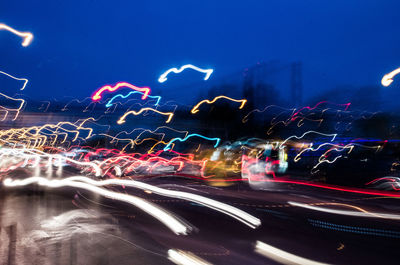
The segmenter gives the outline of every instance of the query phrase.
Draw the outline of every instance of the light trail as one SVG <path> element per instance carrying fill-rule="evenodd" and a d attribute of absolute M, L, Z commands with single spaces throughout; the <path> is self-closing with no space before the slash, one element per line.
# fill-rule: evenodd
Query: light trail
<path fill-rule="evenodd" d="M 297 140 L 301 139 L 306 135 L 312 133 L 318 134 L 324 136 L 332 137 L 331 140 L 331 142 L 334 141 L 337 135 L 338 134 L 327 134 L 311 130 L 304 133 L 300 136 L 293 135 L 284 140 L 280 145 L 279 148 L 280 149 L 284 148 L 284 146 L 286 143 L 288 141 L 293 138 L 297 139 Z"/>
<path fill-rule="evenodd" d="M 84 162 L 72 159 L 66 156 L 63 156 L 59 154 L 49 154 L 39 150 L 35 149 L 26 149 L 28 148 L 18 149 L 8 148 L 2 147 L 0 150 L 0 158 L 3 158 L 4 155 L 11 155 L 17 158 L 21 158 L 25 159 L 25 163 L 20 167 L 26 166 L 27 160 L 32 157 L 35 158 L 36 163 L 33 167 L 38 166 L 40 161 L 43 157 L 46 158 L 50 161 L 55 161 L 60 160 L 69 162 L 80 166 L 89 167 L 93 169 L 95 173 L 95 176 L 102 176 L 102 171 L 99 165 L 94 162 Z"/>
<path fill-rule="evenodd" d="M 123 115 L 120 118 L 117 122 L 117 124 L 121 124 L 125 123 L 125 119 L 129 114 L 138 115 L 144 112 L 145 111 L 152 111 L 162 115 L 168 116 L 168 118 L 166 121 L 166 123 L 169 123 L 171 120 L 174 114 L 171 112 L 162 112 L 152 108 L 147 107 L 139 110 L 138 112 L 134 111 L 129 111 L 127 112 Z"/>
<path fill-rule="evenodd" d="M 26 86 L 27 85 L 29 80 L 25 78 L 18 78 L 11 75 L 5 72 L 1 71 L 0 72 L 0 73 L 9 77 L 15 80 L 22 81 L 24 81 L 24 83 L 20 90 L 24 90 Z"/>
<path fill-rule="evenodd" d="M 20 112 L 24 106 L 25 104 L 25 100 L 23 99 L 14 98 L 6 95 L 2 93 L 0 93 L 0 96 L 2 96 L 9 100 L 13 101 L 20 102 L 19 107 L 17 108 L 8 108 L 0 105 L 0 109 L 5 111 L 6 113 L 4 117 L 1 121 L 4 121 L 7 117 L 9 112 L 11 111 L 15 111 L 16 113 L 15 117 L 11 120 L 15 121 L 18 117 Z"/>
<path fill-rule="evenodd" d="M 6 30 L 22 38 L 23 38 L 22 46 L 26 47 L 29 46 L 33 39 L 33 34 L 29 32 L 22 32 L 18 31 L 11 27 L 5 24 L 1 23 L 0 24 L 0 30 Z"/>
<path fill-rule="evenodd" d="M 255 247 L 255 252 L 273 260 L 279 263 L 289 265 L 328 265 L 327 263 L 323 263 L 315 261 L 295 255 L 277 248 L 260 241 L 257 241 Z"/>
<path fill-rule="evenodd" d="M 247 101 L 246 99 L 237 100 L 223 95 L 221 95 L 216 97 L 212 100 L 211 101 L 206 99 L 207 100 L 203 100 L 198 103 L 192 108 L 191 113 L 194 114 L 200 111 L 197 109 L 204 103 L 211 104 L 215 102 L 219 99 L 223 98 L 232 101 L 237 102 L 242 104 L 239 107 L 239 109 L 242 109 Z"/>
<path fill-rule="evenodd" d="M 168 151 L 173 143 L 173 142 L 178 141 L 183 142 L 187 140 L 191 137 L 195 136 L 211 141 L 216 141 L 214 148 L 218 146 L 220 142 L 221 139 L 219 138 L 210 138 L 199 134 L 193 133 L 195 134 L 190 134 L 183 138 L 183 139 L 178 137 L 173 139 L 164 147 L 164 151 Z"/>
<path fill-rule="evenodd" d="M 325 103 L 330 104 L 341 106 L 345 106 L 345 112 L 348 109 L 351 104 L 349 101 L 349 103 L 341 104 L 331 103 L 327 101 L 320 101 L 322 102 L 318 102 L 314 107 L 306 106 L 307 107 L 303 107 L 293 114 L 291 119 L 293 120 L 295 116 L 296 117 L 300 112 L 301 114 L 301 111 L 305 109 L 309 110 L 313 110 L 317 108 L 320 105 Z"/>
<path fill-rule="evenodd" d="M 130 95 L 139 93 L 140 94 L 145 94 L 142 92 L 137 91 L 134 91 L 130 92 L 126 95 L 124 95 L 120 94 L 116 95 L 107 102 L 105 106 L 107 107 L 111 107 L 112 105 L 114 100 L 118 98 L 122 98 L 124 99 L 130 96 Z M 154 105 L 158 106 L 161 99 L 161 96 L 148 96 L 148 98 L 157 99 L 155 104 Z"/>
<path fill-rule="evenodd" d="M 389 73 L 384 75 L 381 81 L 381 84 L 386 87 L 388 87 L 393 81 L 394 76 L 395 76 L 400 73 L 400 68 L 398 68 Z"/>
<path fill-rule="evenodd" d="M 112 199 L 128 203 L 142 210 L 161 222 L 177 235 L 185 235 L 189 233 L 191 229 L 188 225 L 176 218 L 165 210 L 145 200 L 135 196 L 111 191 L 88 184 L 83 182 L 67 180 L 67 179 L 58 180 L 54 179 L 50 180 L 42 177 L 30 177 L 22 180 L 15 180 L 8 178 L 3 181 L 3 185 L 6 187 L 20 187 L 33 184 L 52 188 L 71 187 L 83 189 L 103 196 Z"/>
<path fill-rule="evenodd" d="M 212 263 L 210 263 L 199 257 L 190 252 L 186 251 L 171 249 L 169 250 L 168 251 L 168 259 L 178 265 L 212 265 Z"/>
<path fill-rule="evenodd" d="M 159 76 L 158 82 L 162 83 L 166 81 L 167 81 L 167 75 L 172 72 L 176 73 L 180 73 L 184 70 L 188 68 L 201 72 L 206 74 L 204 78 L 204 80 L 208 80 L 213 71 L 213 69 L 202 69 L 191 64 L 187 64 L 182 66 L 178 69 L 176 68 L 171 68 L 163 73 L 160 77 Z"/>
<path fill-rule="evenodd" d="M 80 120 L 74 123 L 66 122 L 60 122 L 56 124 L 46 124 L 42 126 L 34 126 L 25 128 L 21 128 L 4 130 L 0 130 L 0 137 L 7 137 L 6 139 L 9 141 L 14 139 L 17 141 L 25 140 L 29 142 L 34 142 L 33 145 L 35 147 L 43 147 L 49 139 L 48 134 L 42 131 L 49 130 L 50 134 L 54 134 L 57 138 L 59 134 L 74 133 L 75 137 L 72 139 L 72 143 L 78 139 L 81 130 L 85 130 L 89 132 L 85 140 L 92 136 L 93 129 L 89 128 L 82 127 L 85 122 L 89 120 L 95 120 L 91 117 L 84 120 L 79 124 Z M 64 125 L 72 126 L 77 130 L 69 130 L 63 127 Z M 67 135 L 66 135 L 63 142 L 65 142 Z M 66 131 L 64 132 L 59 132 L 59 130 Z M 54 143 L 55 141 L 58 139 L 54 139 Z"/>
<path fill-rule="evenodd" d="M 355 146 L 352 144 L 348 144 L 344 146 L 339 145 L 330 143 L 323 143 L 325 144 L 320 144 L 315 150 L 312 146 L 308 148 L 304 149 L 297 154 L 293 160 L 294 162 L 298 162 L 301 158 L 301 155 L 305 152 L 310 151 L 314 152 L 320 149 L 321 147 L 326 146 L 331 146 L 331 148 L 326 151 L 322 154 L 320 156 L 318 160 L 318 162 L 313 168 L 312 166 L 311 172 L 315 172 L 315 169 L 320 165 L 324 163 L 333 164 L 337 160 L 342 157 L 344 156 L 340 155 L 339 155 L 331 160 L 328 159 L 328 153 L 332 152 L 333 151 L 341 152 L 345 150 L 345 149 L 349 149 L 347 153 L 348 154 L 352 151 Z"/>
<path fill-rule="evenodd" d="M 400 220 L 400 215 L 396 214 L 377 213 L 375 212 L 362 212 L 343 210 L 331 209 L 324 207 L 315 206 L 307 204 L 295 202 L 288 202 L 290 205 L 299 207 L 311 210 L 340 215 L 352 216 L 370 218 L 378 218 L 396 220 Z"/>
<path fill-rule="evenodd" d="M 322 203 L 313 203 L 308 205 L 318 205 L 316 206 L 324 205 L 328 205 L 341 206 L 355 209 L 361 212 L 367 213 L 373 215 L 377 216 L 375 217 L 380 217 L 380 216 L 370 212 L 360 207 L 348 204 L 342 203 L 324 202 L 320 202 Z"/>
<path fill-rule="evenodd" d="M 301 158 L 301 155 L 305 152 L 309 151 L 314 152 L 325 146 L 330 146 L 332 147 L 321 155 L 319 161 L 324 160 L 324 159 L 328 152 L 332 151 L 333 150 L 340 152 L 346 149 L 349 149 L 348 154 L 352 151 L 355 146 L 352 144 L 351 143 L 343 146 L 337 144 L 329 143 L 322 143 L 324 144 L 320 144 L 317 148 L 313 148 L 312 146 L 304 149 L 297 154 L 294 159 L 294 162 L 298 162 Z"/>
<path fill-rule="evenodd" d="M 102 93 L 105 91 L 114 92 L 119 89 L 125 87 L 132 89 L 136 91 L 143 92 L 142 100 L 146 99 L 150 92 L 150 88 L 146 87 L 138 87 L 126 82 L 119 82 L 114 86 L 106 85 L 95 91 L 94 95 L 92 96 L 92 100 L 95 101 L 99 101 L 102 97 Z"/>
<path fill-rule="evenodd" d="M 265 109 L 259 110 L 261 109 L 255 109 L 251 111 L 242 119 L 242 123 L 246 123 L 249 119 L 250 116 L 254 113 L 263 113 L 270 108 L 275 108 L 282 109 L 281 113 L 276 116 L 278 116 L 283 113 L 290 111 L 294 112 L 295 111 L 294 107 L 293 109 L 284 108 L 280 106 L 276 105 L 269 105 L 264 108 Z M 276 118 L 276 117 L 272 119 L 275 120 Z"/>
<path fill-rule="evenodd" d="M 152 185 L 137 181 L 132 180 L 114 179 L 110 179 L 99 181 L 94 180 L 86 177 L 77 176 L 67 178 L 64 180 L 78 181 L 85 182 L 91 185 L 97 186 L 114 185 L 119 185 L 123 186 L 132 187 L 144 190 L 148 190 L 152 192 L 163 196 L 186 200 L 196 203 L 215 210 L 223 213 L 230 216 L 254 229 L 255 228 L 261 225 L 261 220 L 237 208 L 221 202 L 198 195 L 186 192 L 172 190 L 160 188 Z"/>

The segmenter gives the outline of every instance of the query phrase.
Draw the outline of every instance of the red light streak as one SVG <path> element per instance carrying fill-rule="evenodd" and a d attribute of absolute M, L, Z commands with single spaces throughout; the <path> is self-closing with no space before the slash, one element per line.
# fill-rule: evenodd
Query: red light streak
<path fill-rule="evenodd" d="M 95 101 L 99 101 L 102 97 L 102 93 L 105 91 L 114 92 L 120 88 L 126 87 L 140 92 L 143 92 L 142 98 L 143 100 L 146 99 L 150 92 L 150 88 L 146 87 L 138 87 L 126 82 L 120 82 L 113 86 L 107 85 L 102 87 L 96 91 L 92 97 L 92 100 Z"/>

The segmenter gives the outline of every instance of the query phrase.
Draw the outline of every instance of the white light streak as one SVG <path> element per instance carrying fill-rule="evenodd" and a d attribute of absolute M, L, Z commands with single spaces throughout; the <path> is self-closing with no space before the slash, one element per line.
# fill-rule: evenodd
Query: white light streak
<path fill-rule="evenodd" d="M 213 69 L 202 69 L 191 64 L 187 64 L 182 66 L 178 69 L 176 68 L 171 68 L 163 73 L 159 78 L 158 81 L 161 83 L 167 81 L 167 76 L 170 72 L 179 73 L 188 68 L 194 69 L 195 70 L 206 74 L 204 78 L 204 80 L 208 80 L 210 76 L 213 72 Z"/>
<path fill-rule="evenodd" d="M 30 149 L 26 148 L 20 149 L 4 148 L 4 147 L 0 149 L 0 158 L 5 155 L 11 155 L 19 158 L 22 157 L 26 159 L 35 158 L 35 164 L 31 167 L 38 167 L 40 162 L 43 157 L 50 159 L 59 165 L 57 161 L 67 161 L 73 164 L 76 164 L 80 166 L 87 167 L 91 167 L 94 171 L 96 176 L 102 176 L 102 171 L 99 165 L 94 162 L 83 162 L 72 159 L 66 156 L 63 156 L 59 154 L 50 154 L 40 151 L 36 149 Z M 25 162 L 22 166 L 26 166 Z"/>
<path fill-rule="evenodd" d="M 30 44 L 33 38 L 33 34 L 29 32 L 22 32 L 15 30 L 15 29 L 8 26 L 4 24 L 0 23 L 0 30 L 5 30 L 9 31 L 18 36 L 22 38 L 23 38 L 22 46 L 26 47 L 27 46 Z"/>
<path fill-rule="evenodd" d="M 393 81 L 393 77 L 398 74 L 400 73 L 400 68 L 398 68 L 393 71 L 389 73 L 384 75 L 381 81 L 381 84 L 386 87 L 388 87 Z"/>
<path fill-rule="evenodd" d="M 338 134 L 327 134 L 315 131 L 308 131 L 306 132 L 300 136 L 296 136 L 296 135 L 291 136 L 286 139 L 280 144 L 279 149 L 280 149 L 284 148 L 284 144 L 289 140 L 293 138 L 300 139 L 304 137 L 306 135 L 312 133 L 318 134 L 320 135 L 332 137 L 331 140 L 331 142 L 334 141 L 337 135 Z"/>
<path fill-rule="evenodd" d="M 255 248 L 255 252 L 273 260 L 280 263 L 290 265 L 327 265 L 327 263 L 323 263 L 315 261 L 295 255 L 272 246 L 260 241 L 257 241 L 256 244 Z"/>
<path fill-rule="evenodd" d="M 212 264 L 199 257 L 190 252 L 179 250 L 170 249 L 169 251 L 168 249 L 168 259 L 175 263 L 175 264 L 182 265 L 210 265 Z"/>
<path fill-rule="evenodd" d="M 24 83 L 20 90 L 24 90 L 26 86 L 27 85 L 29 80 L 24 78 L 18 78 L 11 75 L 5 72 L 1 71 L 0 72 L 0 73 L 5 75 L 15 80 L 22 81 L 24 81 Z"/>
<path fill-rule="evenodd" d="M 360 217 L 373 218 L 379 218 L 396 220 L 400 220 L 400 215 L 396 214 L 391 214 L 372 212 L 366 212 L 351 211 L 345 210 L 331 209 L 323 207 L 315 206 L 307 204 L 295 202 L 288 202 L 288 204 L 295 206 L 300 207 L 311 210 L 323 212 L 327 213 L 343 215 Z"/>
<path fill-rule="evenodd" d="M 99 181 L 94 180 L 86 177 L 77 176 L 75 177 L 66 178 L 65 180 L 74 181 L 81 181 L 95 186 L 116 185 L 120 185 L 130 187 L 138 188 L 144 190 L 150 191 L 154 193 L 159 195 L 181 199 L 193 202 L 215 210 L 223 213 L 234 218 L 239 221 L 247 225 L 252 228 L 255 228 L 261 225 L 261 220 L 237 208 L 221 202 L 208 198 L 198 195 L 186 192 L 165 189 L 161 188 L 145 183 L 137 181 L 132 180 L 114 179 L 110 179 Z"/>
<path fill-rule="evenodd" d="M 58 180 L 54 179 L 50 180 L 42 177 L 32 177 L 21 180 L 14 180 L 7 177 L 3 182 L 4 187 L 18 187 L 35 184 L 52 188 L 69 187 L 84 189 L 101 195 L 108 198 L 128 203 L 146 212 L 165 225 L 176 234 L 183 235 L 190 233 L 190 227 L 173 216 L 165 210 L 145 200 L 135 196 L 111 191 L 91 185 L 87 183 L 76 181 L 72 181 L 69 179 L 64 179 Z"/>

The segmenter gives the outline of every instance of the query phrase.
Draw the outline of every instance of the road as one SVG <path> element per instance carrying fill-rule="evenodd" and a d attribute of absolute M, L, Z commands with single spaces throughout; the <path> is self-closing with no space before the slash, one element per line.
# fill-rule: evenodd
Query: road
<path fill-rule="evenodd" d="M 212 264 L 281 264 L 267 253 L 261 254 L 255 251 L 257 241 L 297 256 L 318 262 L 332 264 L 398 264 L 398 248 L 400 241 L 400 228 L 396 213 L 400 210 L 400 206 L 396 198 L 381 197 L 329 190 L 290 184 L 272 184 L 263 190 L 254 190 L 243 184 L 226 187 L 211 187 L 191 180 L 171 178 L 159 178 L 146 181 L 159 187 L 196 193 L 237 207 L 260 219 L 263 225 L 254 229 L 229 216 L 203 206 L 180 199 L 164 197 L 140 190 L 118 187 L 114 189 L 144 198 L 168 210 L 191 225 L 192 231 L 187 235 L 176 235 L 154 218 L 131 205 L 74 188 L 51 189 L 32 185 L 21 188 L 1 187 L 0 214 L 0 256 L 2 264 L 174 264 L 168 257 L 168 250 L 173 249 L 188 252 Z M 333 208 L 337 212 L 328 212 Z"/>

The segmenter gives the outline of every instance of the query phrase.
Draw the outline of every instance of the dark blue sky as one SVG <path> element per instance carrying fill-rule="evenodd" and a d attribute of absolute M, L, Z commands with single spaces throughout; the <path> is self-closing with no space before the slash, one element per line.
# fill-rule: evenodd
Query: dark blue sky
<path fill-rule="evenodd" d="M 0 21 L 22 31 L 31 31 L 35 36 L 31 46 L 25 48 L 20 45 L 20 39 L 4 31 L 0 32 L 0 70 L 31 80 L 25 92 L 28 96 L 39 99 L 60 98 L 64 96 L 85 97 L 104 84 L 126 81 L 139 86 L 151 86 L 156 94 L 160 90 L 181 101 L 190 101 L 198 95 L 198 91 L 180 96 L 180 92 L 170 87 L 157 84 L 156 79 L 166 69 L 188 63 L 216 69 L 212 77 L 224 76 L 260 61 L 279 60 L 286 62 L 301 60 L 304 65 L 304 87 L 307 97 L 321 90 L 341 85 L 352 85 L 357 86 L 379 84 L 382 75 L 400 66 L 400 0 L 366 0 L 355 1 L 293 0 L 228 1 L 224 0 L 180 1 L 111 1 L 107 0 L 83 1 L 22 1 L 2 1 L 0 9 Z"/>

